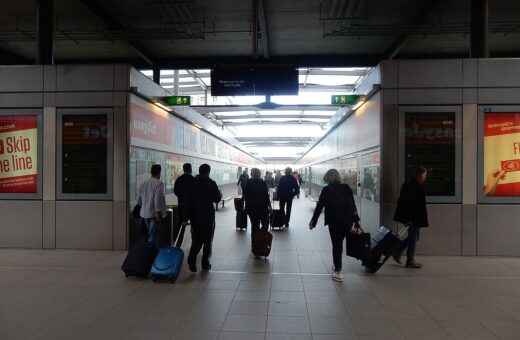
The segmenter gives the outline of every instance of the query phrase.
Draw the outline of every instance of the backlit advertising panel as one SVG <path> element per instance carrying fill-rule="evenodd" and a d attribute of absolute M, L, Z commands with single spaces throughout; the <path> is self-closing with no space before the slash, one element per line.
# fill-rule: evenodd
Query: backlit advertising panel
<path fill-rule="evenodd" d="M 412 175 L 415 168 L 421 166 L 428 169 L 428 180 L 424 185 L 424 189 L 427 196 L 454 196 L 456 192 L 456 139 L 457 129 L 455 112 L 405 112 L 405 128 L 404 132 L 405 142 L 405 178 L 409 178 Z"/>
<path fill-rule="evenodd" d="M 107 193 L 107 177 L 108 161 L 107 157 L 108 147 L 108 132 L 107 115 L 103 114 L 86 114 L 84 115 L 73 114 L 69 115 L 63 115 L 62 124 L 62 192 L 69 194 L 75 193 L 88 194 L 103 194 Z"/>
<path fill-rule="evenodd" d="M 483 150 L 483 196 L 506 197 L 520 197 L 520 112 L 484 112 L 484 122 L 483 131 L 484 135 Z"/>
<path fill-rule="evenodd" d="M 38 135 L 38 119 L 37 115 L 0 115 L 0 193 L 37 193 L 38 161 L 37 153 Z"/>

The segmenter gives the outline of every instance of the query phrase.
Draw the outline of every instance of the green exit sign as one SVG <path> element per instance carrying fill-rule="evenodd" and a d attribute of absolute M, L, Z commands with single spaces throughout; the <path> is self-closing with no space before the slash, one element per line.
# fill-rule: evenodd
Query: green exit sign
<path fill-rule="evenodd" d="M 360 96 L 358 95 L 332 95 L 331 98 L 331 104 L 336 105 L 341 105 L 348 104 L 352 105 L 356 103 Z"/>
<path fill-rule="evenodd" d="M 190 96 L 169 96 L 165 97 L 160 97 L 161 101 L 167 105 L 170 106 L 189 105 L 190 105 L 191 101 L 190 100 Z"/>

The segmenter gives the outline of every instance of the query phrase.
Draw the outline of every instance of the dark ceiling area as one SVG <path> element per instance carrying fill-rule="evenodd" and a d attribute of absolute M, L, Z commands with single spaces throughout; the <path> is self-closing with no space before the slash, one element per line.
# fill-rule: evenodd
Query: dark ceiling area
<path fill-rule="evenodd" d="M 210 67 L 216 64 L 226 64 L 256 62 L 283 63 L 299 66 L 370 66 L 385 58 L 433 58 L 470 57 L 471 1 L 437 0 L 194 0 L 54 0 L 53 37 L 53 55 L 55 63 L 106 62 L 129 62 L 140 68 L 154 66 L 162 68 Z M 5 64 L 34 64 L 37 52 L 37 0 L 1 0 L 0 5 L 0 63 Z M 489 51 L 491 57 L 520 57 L 520 0 L 491 0 L 489 4 Z M 252 15 L 255 2 L 258 7 L 258 16 Z"/>

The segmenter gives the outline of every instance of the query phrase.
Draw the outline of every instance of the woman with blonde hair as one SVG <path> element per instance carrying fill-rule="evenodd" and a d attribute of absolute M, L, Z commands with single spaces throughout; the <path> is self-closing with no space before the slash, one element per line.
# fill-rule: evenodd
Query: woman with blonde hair
<path fill-rule="evenodd" d="M 324 207 L 325 209 L 325 221 L 324 225 L 328 225 L 332 244 L 332 250 L 334 269 L 332 275 L 332 279 L 340 282 L 344 280 L 344 276 L 342 272 L 342 264 L 343 242 L 354 223 L 358 223 L 360 220 L 358 215 L 352 190 L 347 184 L 342 184 L 339 172 L 335 169 L 330 169 L 324 175 L 323 180 L 327 185 L 322 189 L 311 220 L 308 226 L 311 230 L 315 228 L 319 217 Z"/>
<path fill-rule="evenodd" d="M 261 224 L 264 229 L 268 228 L 267 222 L 269 213 L 271 213 L 272 209 L 270 201 L 268 187 L 264 180 L 261 179 L 261 171 L 257 168 L 253 168 L 251 171 L 251 176 L 244 188 L 245 205 L 245 209 L 250 218 L 252 227 L 251 230 L 251 242 L 255 232 L 259 230 Z"/>

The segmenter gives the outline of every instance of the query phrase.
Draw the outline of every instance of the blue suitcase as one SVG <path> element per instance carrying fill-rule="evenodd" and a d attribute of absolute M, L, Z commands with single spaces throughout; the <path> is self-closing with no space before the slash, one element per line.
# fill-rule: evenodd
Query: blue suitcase
<path fill-rule="evenodd" d="M 174 283 L 179 276 L 184 260 L 184 253 L 181 247 L 185 230 L 185 226 L 182 226 L 177 239 L 175 246 L 162 248 L 160 249 L 151 269 L 150 274 L 154 281 L 161 280 L 166 280 Z"/>

